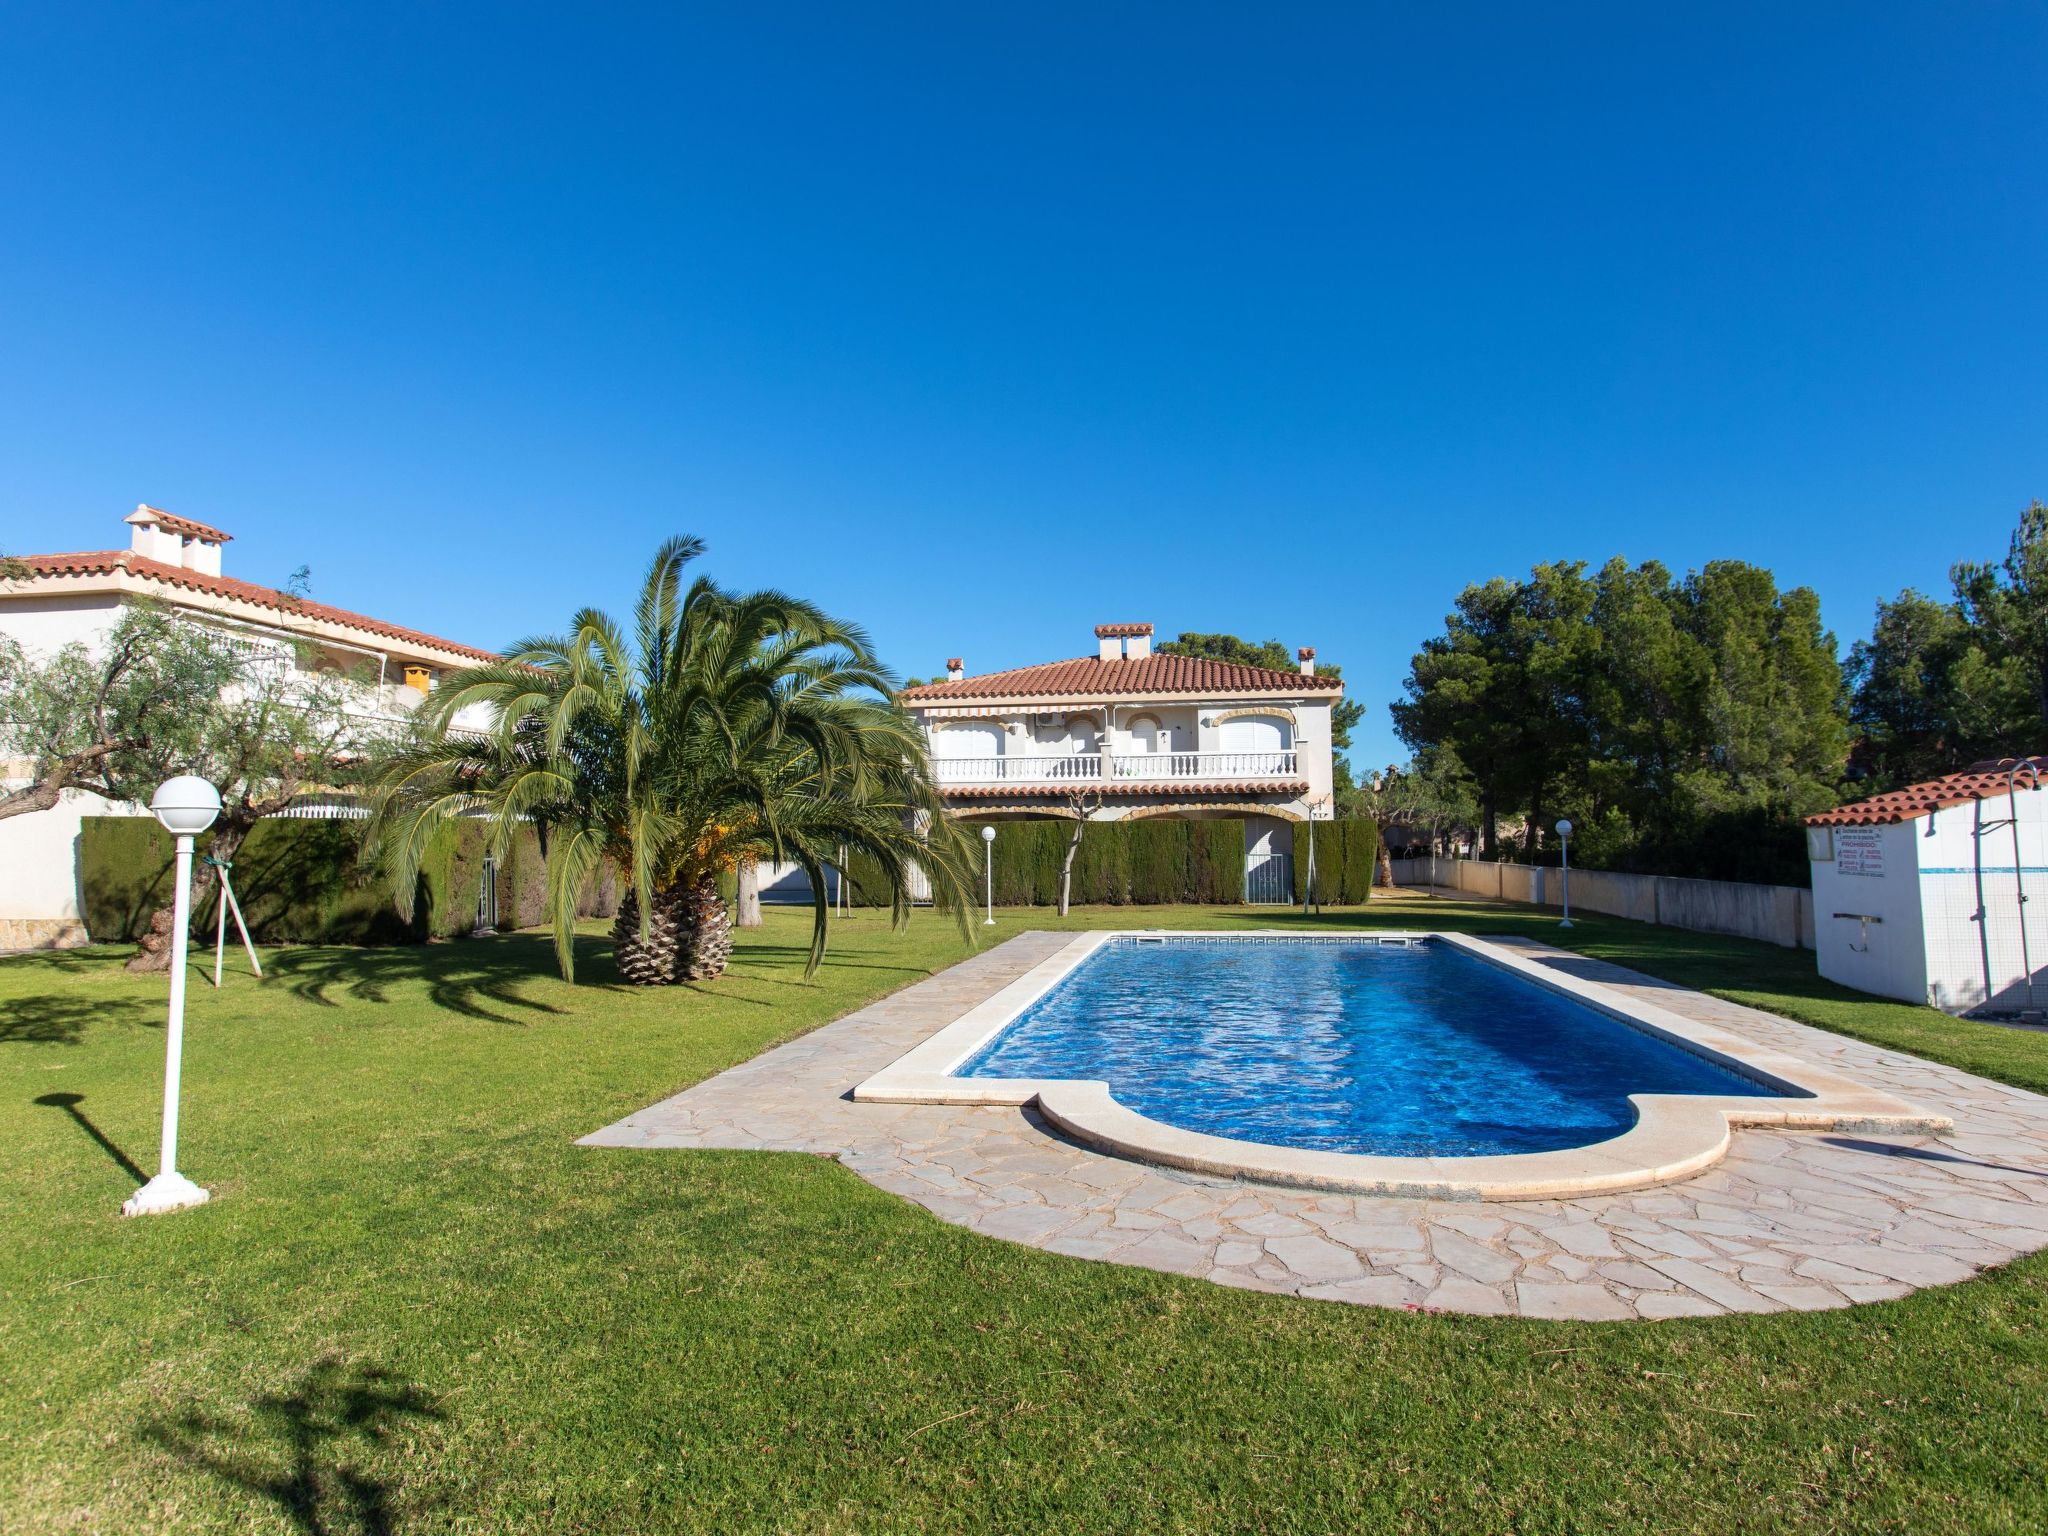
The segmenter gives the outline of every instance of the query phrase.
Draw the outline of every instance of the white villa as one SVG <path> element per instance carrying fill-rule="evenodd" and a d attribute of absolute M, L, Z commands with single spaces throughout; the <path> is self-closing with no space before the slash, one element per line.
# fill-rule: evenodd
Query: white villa
<path fill-rule="evenodd" d="M 155 598 L 188 620 L 221 630 L 246 648 L 253 663 L 354 673 L 364 678 L 358 690 L 360 712 L 367 721 L 402 720 L 449 673 L 496 658 L 493 653 L 222 574 L 224 549 L 230 534 L 143 504 L 125 519 L 130 531 L 127 549 L 9 556 L 15 576 L 0 575 L 0 632 L 30 654 L 48 654 L 77 641 L 97 648 L 117 621 L 124 606 L 141 597 Z M 0 821 L 0 949 L 53 946 L 85 941 L 76 852 L 81 820 L 91 815 L 144 813 L 141 807 L 113 805 L 97 795 L 68 790 L 57 808 Z M 0 759 L 0 780 L 21 782 L 26 765 Z M 489 718 L 457 719 L 460 728 L 488 728 Z"/>
<path fill-rule="evenodd" d="M 907 689 L 900 701 L 923 724 L 944 796 L 955 813 L 980 818 L 1075 817 L 1104 820 L 1156 817 L 1243 819 L 1247 822 L 1248 875 L 1256 891 L 1263 870 L 1278 882 L 1281 862 L 1292 858 L 1294 824 L 1331 816 L 1332 776 L 1331 709 L 1344 690 L 1340 680 L 1316 674 L 1314 649 L 1301 648 L 1297 672 L 1153 653 L 1151 623 L 1098 624 L 1093 655 L 976 676 L 967 675 L 961 658 L 949 659 L 946 680 Z"/>

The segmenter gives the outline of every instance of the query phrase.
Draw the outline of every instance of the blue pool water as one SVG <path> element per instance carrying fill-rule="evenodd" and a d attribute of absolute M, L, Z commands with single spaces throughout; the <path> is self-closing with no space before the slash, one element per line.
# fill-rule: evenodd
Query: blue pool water
<path fill-rule="evenodd" d="M 1149 942 L 1120 938 L 1106 944 L 955 1072 L 960 1076 L 1103 1080 L 1120 1104 L 1169 1125 L 1229 1138 L 1318 1150 L 1399 1155 L 1481 1155 L 1550 1150 L 1599 1142 L 1633 1126 L 1632 1091 L 1780 1097 L 1780 1092 L 1448 945 L 1249 940 Z"/>

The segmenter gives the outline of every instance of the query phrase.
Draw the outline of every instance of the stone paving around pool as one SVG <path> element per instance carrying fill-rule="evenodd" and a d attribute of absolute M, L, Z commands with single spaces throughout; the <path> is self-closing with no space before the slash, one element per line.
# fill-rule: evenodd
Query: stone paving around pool
<path fill-rule="evenodd" d="M 1632 1193 L 1558 1201 L 1452 1202 L 1332 1195 L 1181 1173 L 1103 1155 L 1058 1137 L 1029 1109 L 851 1102 L 852 1087 L 1069 943 L 1071 933 L 1029 932 L 593 1134 L 582 1145 L 620 1148 L 741 1148 L 829 1154 L 870 1182 L 974 1231 L 1059 1253 L 1203 1277 L 1219 1284 L 1363 1304 L 1561 1319 L 1620 1320 L 1835 1308 L 1953 1282 L 2048 1245 L 2048 1098 L 1693 992 L 1547 946 L 1496 937 L 1542 963 L 1837 1070 L 1954 1118 L 1956 1130 L 1936 1138 L 1736 1129 L 1726 1158 L 1690 1181 Z"/>

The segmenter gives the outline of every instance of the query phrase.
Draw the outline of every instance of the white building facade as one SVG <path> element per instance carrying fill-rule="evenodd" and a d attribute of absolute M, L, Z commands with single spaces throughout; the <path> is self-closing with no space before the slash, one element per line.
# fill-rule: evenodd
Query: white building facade
<path fill-rule="evenodd" d="M 370 723 L 401 723 L 446 676 L 496 657 L 489 652 L 228 576 L 223 572 L 224 531 L 144 505 L 127 517 L 128 548 L 10 557 L 11 575 L 0 574 L 0 631 L 31 657 L 46 656 L 76 642 L 98 652 L 126 606 L 144 597 L 162 603 L 185 621 L 210 627 L 246 650 L 251 665 L 338 672 L 355 679 L 351 709 Z M 142 807 L 112 804 L 96 794 L 68 790 L 57 807 L 0 821 L 0 950 L 60 946 L 85 942 L 77 849 L 84 817 L 111 814 L 147 814 Z M 29 764 L 0 755 L 0 778 L 13 785 L 25 781 Z M 457 728 L 486 730 L 491 722 L 484 711 L 464 711 Z"/>
<path fill-rule="evenodd" d="M 1848 987 L 1957 1013 L 2009 1017 L 2048 1012 L 2048 799 L 2037 792 L 2048 758 L 1995 761 L 1809 817 L 1806 824 L 1813 893 L 1817 961 L 1821 974 Z"/>
<path fill-rule="evenodd" d="M 1302 648 L 1295 672 L 1155 653 L 1150 623 L 1098 624 L 1094 655 L 970 677 L 959 657 L 948 661 L 948 679 L 905 690 L 900 700 L 925 729 L 937 780 L 951 812 L 980 819 L 1079 817 L 1103 821 L 1150 817 L 1242 819 L 1247 823 L 1248 888 L 1258 900 L 1262 869 L 1281 887 L 1280 865 L 1293 856 L 1295 824 L 1332 815 L 1332 707 L 1343 695 L 1342 681 L 1316 673 L 1314 650 Z"/>

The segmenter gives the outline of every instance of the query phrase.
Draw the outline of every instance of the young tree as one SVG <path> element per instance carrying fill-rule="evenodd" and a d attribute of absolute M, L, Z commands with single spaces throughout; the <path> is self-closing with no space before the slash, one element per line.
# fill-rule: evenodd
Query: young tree
<path fill-rule="evenodd" d="M 1064 798 L 1065 807 L 1072 820 L 1072 829 L 1062 861 L 1059 888 L 1058 913 L 1063 918 L 1069 914 L 1072 871 L 1087 826 L 1091 818 L 1101 810 L 1104 800 L 1101 791 L 1069 789 Z"/>
<path fill-rule="evenodd" d="M 0 792 L 0 819 L 51 809 L 66 789 L 89 790 L 116 801 L 146 801 L 154 787 L 188 760 L 205 707 L 234 677 L 233 658 L 214 632 L 179 620 L 159 605 L 141 602 L 124 611 L 100 648 L 75 642 L 48 656 L 33 656 L 0 636 L 0 752 L 27 763 L 27 783 Z"/>
<path fill-rule="evenodd" d="M 192 724 L 179 746 L 179 770 L 203 777 L 220 789 L 222 804 L 203 860 L 195 861 L 190 909 L 197 914 L 216 883 L 215 865 L 229 865 L 259 820 L 279 813 L 308 791 L 346 789 L 363 785 L 368 763 L 389 745 L 399 728 L 362 709 L 364 676 L 323 666 L 311 647 L 247 650 L 224 638 L 216 642 L 228 658 L 232 679 L 196 705 Z M 127 965 L 132 972 L 168 969 L 174 908 L 167 905 L 153 915 L 139 952 Z"/>
<path fill-rule="evenodd" d="M 1426 829 L 1433 858 L 1437 838 L 1445 827 L 1472 827 L 1477 821 L 1477 808 L 1468 778 L 1449 747 L 1435 747 L 1419 753 L 1405 766 L 1391 766 L 1369 780 L 1370 813 L 1379 827 L 1382 857 L 1375 884 L 1392 885 L 1391 859 L 1387 855 L 1388 833 L 1396 827 Z"/>

